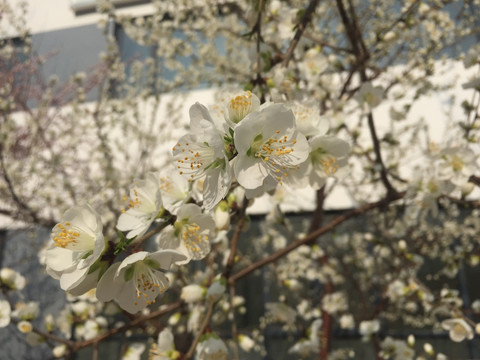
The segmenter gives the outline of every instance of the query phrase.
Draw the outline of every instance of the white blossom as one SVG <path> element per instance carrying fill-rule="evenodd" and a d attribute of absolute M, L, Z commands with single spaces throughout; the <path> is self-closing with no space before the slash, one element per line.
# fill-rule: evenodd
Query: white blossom
<path fill-rule="evenodd" d="M 109 267 L 98 283 L 96 295 L 99 300 L 104 302 L 114 300 L 118 303 L 121 308 L 131 313 L 135 313 L 143 309 L 148 305 L 154 303 L 157 296 L 168 288 L 169 284 L 168 280 L 161 270 L 169 270 L 171 264 L 185 260 L 185 256 L 174 250 L 160 250 L 154 253 L 143 251 L 135 253 L 127 257 L 120 263 L 118 262 Z"/>
<path fill-rule="evenodd" d="M 12 311 L 11 316 L 18 319 L 23 320 L 33 320 L 39 315 L 40 311 L 39 303 L 34 301 L 32 301 L 27 303 L 21 302 L 16 303 L 15 308 L 16 309 Z"/>
<path fill-rule="evenodd" d="M 19 321 L 17 325 L 17 329 L 21 332 L 25 334 L 31 332 L 33 328 L 33 326 L 30 321 L 22 320 L 23 321 Z"/>
<path fill-rule="evenodd" d="M 117 223 L 117 229 L 121 231 L 128 231 L 126 237 L 130 239 L 144 234 L 156 218 L 162 208 L 162 200 L 160 188 L 160 182 L 157 174 L 152 173 L 148 173 L 145 180 L 135 179 L 129 190 L 128 209 L 121 214 Z"/>
<path fill-rule="evenodd" d="M 60 358 L 65 356 L 67 352 L 67 348 L 65 344 L 55 346 L 52 350 L 52 353 L 55 358 Z"/>
<path fill-rule="evenodd" d="M 288 176 L 291 171 L 297 169 L 299 164 L 305 161 L 308 155 L 309 147 L 305 136 L 297 132 L 293 112 L 281 104 L 273 104 L 248 115 L 236 126 L 234 136 L 235 146 L 238 154 L 234 161 L 234 172 L 237 180 L 244 188 L 253 190 L 263 187 L 265 181 L 275 184 L 289 181 Z"/>
<path fill-rule="evenodd" d="M 186 263 L 192 260 L 198 260 L 202 259 L 210 252 L 211 244 L 210 242 L 214 235 L 215 227 L 215 223 L 211 215 L 203 213 L 200 207 L 194 204 L 184 204 L 178 209 L 176 221 L 173 226 L 167 226 L 157 238 L 157 243 L 160 249 L 176 249 L 187 257 Z"/>
<path fill-rule="evenodd" d="M 203 299 L 206 291 L 206 289 L 202 286 L 195 284 L 191 284 L 183 287 L 181 293 L 180 297 L 186 302 L 189 303 L 197 302 Z"/>
<path fill-rule="evenodd" d="M 180 354 L 175 350 L 174 339 L 173 334 L 169 328 L 165 328 L 159 333 L 157 343 L 152 344 L 149 353 L 149 360 L 167 360 L 176 359 Z"/>
<path fill-rule="evenodd" d="M 190 108 L 190 133 L 182 137 L 173 148 L 173 155 L 176 166 L 180 174 L 186 177 L 190 182 L 198 179 L 203 178 L 203 207 L 207 210 L 212 209 L 228 192 L 231 182 L 231 172 L 228 158 L 224 146 L 224 142 L 220 133 L 215 126 L 209 112 L 203 105 L 197 103 Z"/>
<path fill-rule="evenodd" d="M 88 205 L 76 206 L 66 211 L 61 220 L 52 230 L 51 239 L 53 243 L 46 251 L 46 270 L 49 275 L 56 279 L 60 280 L 60 287 L 64 290 L 79 295 L 95 287 L 98 277 L 98 273 L 90 271 L 92 267 L 99 258 L 105 249 L 105 242 L 102 231 L 103 226 L 99 215 Z"/>
<path fill-rule="evenodd" d="M 129 345 L 122 357 L 122 360 L 140 360 L 144 351 L 146 347 L 145 344 L 139 343 L 131 343 L 133 344 Z"/>
<path fill-rule="evenodd" d="M 331 136 L 315 136 L 309 140 L 310 152 L 306 161 L 300 165 L 298 172 L 294 172 L 293 175 L 298 184 L 308 184 L 315 189 L 319 189 L 325 185 L 327 178 L 331 177 L 340 178 L 344 176 L 348 170 L 347 166 L 348 162 L 347 156 L 350 151 L 350 147 L 348 143 L 338 138 Z"/>
<path fill-rule="evenodd" d="M 207 299 L 214 302 L 219 300 L 223 295 L 225 293 L 226 287 L 222 282 L 225 281 L 221 279 L 213 282 L 208 289 L 206 295 Z"/>
<path fill-rule="evenodd" d="M 226 360 L 229 358 L 228 354 L 228 350 L 224 342 L 220 339 L 214 334 L 210 333 L 201 340 L 197 346 L 196 353 L 196 358 L 199 360 Z"/>
<path fill-rule="evenodd" d="M 384 93 L 383 87 L 379 86 L 374 87 L 371 82 L 364 82 L 361 86 L 357 93 L 356 92 L 355 98 L 359 103 L 365 111 L 370 110 L 379 105 L 382 100 Z"/>
<path fill-rule="evenodd" d="M 474 336 L 474 332 L 472 328 L 464 319 L 458 318 L 449 319 L 442 321 L 441 325 L 443 329 L 449 331 L 449 335 L 451 340 L 455 342 L 460 342 L 466 339 L 471 340 Z"/>
<path fill-rule="evenodd" d="M 380 330 L 380 323 L 377 319 L 373 319 L 375 320 L 361 321 L 359 327 L 359 333 L 364 337 L 368 337 L 376 333 Z"/>

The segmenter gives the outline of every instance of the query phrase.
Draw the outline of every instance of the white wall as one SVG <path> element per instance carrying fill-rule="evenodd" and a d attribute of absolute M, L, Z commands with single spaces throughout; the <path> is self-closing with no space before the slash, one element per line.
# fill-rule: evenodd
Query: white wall
<path fill-rule="evenodd" d="M 97 23 L 104 16 L 94 13 L 80 15 L 76 15 L 72 9 L 70 0 L 5 0 L 11 6 L 18 9 L 18 5 L 22 2 L 28 3 L 27 8 L 27 13 L 26 22 L 31 33 L 36 33 L 62 29 L 65 28 L 93 24 Z M 125 7 L 117 10 L 117 14 L 130 14 L 139 16 L 151 13 L 153 8 L 151 4 L 138 5 Z M 5 30 L 6 34 L 1 34 L 1 36 L 6 37 L 18 36 L 12 28 L 7 26 Z M 2 28 L 7 25 L 2 21 Z M 80 2 L 75 0 L 75 4 Z"/>

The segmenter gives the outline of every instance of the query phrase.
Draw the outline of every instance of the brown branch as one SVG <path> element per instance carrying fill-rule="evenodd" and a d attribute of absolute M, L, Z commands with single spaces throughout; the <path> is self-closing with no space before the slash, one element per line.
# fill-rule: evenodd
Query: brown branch
<path fill-rule="evenodd" d="M 478 186 L 480 186 L 480 177 L 475 175 L 471 175 L 468 180 L 470 182 Z"/>
<path fill-rule="evenodd" d="M 380 146 L 380 142 L 376 133 L 376 131 L 372 112 L 369 112 L 367 116 L 368 121 L 368 125 L 374 147 L 374 151 L 376 156 L 376 162 L 380 167 L 380 176 L 383 183 L 387 191 L 387 195 L 395 195 L 397 192 L 390 182 L 387 175 L 387 170 L 384 164 L 382 157 Z"/>
<path fill-rule="evenodd" d="M 116 334 L 124 332 L 144 322 L 161 316 L 177 309 L 181 307 L 184 303 L 180 301 L 169 305 L 165 308 L 160 309 L 151 313 L 147 315 L 138 317 L 133 320 L 129 323 L 120 327 L 112 329 L 92 339 L 87 340 L 79 342 L 70 343 L 72 351 L 77 351 L 83 348 L 93 345 L 102 341 Z"/>
<path fill-rule="evenodd" d="M 358 23 L 353 3 L 349 0 L 350 19 L 343 4 L 343 0 L 337 0 L 337 7 L 348 37 L 357 60 L 357 65 L 361 64 L 358 69 L 362 83 L 367 82 L 368 78 L 366 73 L 365 66 L 370 56 L 362 37 Z M 376 162 L 380 167 L 380 174 L 381 180 L 387 191 L 387 197 L 392 196 L 396 196 L 397 192 L 388 178 L 387 173 L 387 169 L 384 164 L 381 152 L 380 143 L 376 131 L 372 112 L 370 111 L 367 116 L 369 130 L 371 136 L 376 157 Z"/>
<path fill-rule="evenodd" d="M 256 24 L 255 23 L 254 30 L 255 30 L 257 34 L 256 45 L 257 67 L 257 80 L 258 82 L 261 78 L 261 55 L 260 50 L 262 38 L 261 35 L 261 22 L 263 6 L 263 0 L 260 0 L 258 6 L 258 12 Z"/>
<path fill-rule="evenodd" d="M 224 270 L 222 276 L 228 279 L 234 266 L 235 259 L 238 243 L 239 237 L 244 225 L 246 209 L 248 205 L 248 201 L 244 198 L 243 204 L 239 212 L 239 219 L 234 233 L 231 240 L 231 247 L 229 256 Z"/>
<path fill-rule="evenodd" d="M 317 6 L 318 6 L 319 0 L 311 0 L 305 10 L 305 12 L 300 21 L 297 27 L 297 30 L 285 54 L 282 64 L 283 67 L 287 67 L 289 62 L 293 56 L 294 51 L 300 40 L 307 26 L 310 22 Z"/>
<path fill-rule="evenodd" d="M 215 303 L 216 302 L 210 301 L 209 304 L 207 312 L 203 320 L 199 330 L 197 334 L 188 351 L 182 359 L 182 360 L 186 360 L 191 359 L 193 355 L 200 338 L 208 325 L 212 316 Z"/>
<path fill-rule="evenodd" d="M 404 197 L 407 192 L 401 192 L 399 193 L 391 194 L 379 201 L 367 204 L 352 210 L 342 215 L 339 215 L 324 226 L 302 238 L 298 239 L 284 248 L 276 252 L 271 255 L 252 264 L 237 272 L 228 279 L 229 284 L 234 284 L 239 279 L 262 267 L 275 261 L 302 245 L 307 243 L 332 230 L 347 220 L 365 213 L 373 209 L 385 206 Z"/>

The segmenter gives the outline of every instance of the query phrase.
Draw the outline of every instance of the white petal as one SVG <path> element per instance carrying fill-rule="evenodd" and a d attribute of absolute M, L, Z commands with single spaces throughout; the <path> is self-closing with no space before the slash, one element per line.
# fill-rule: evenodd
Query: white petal
<path fill-rule="evenodd" d="M 111 265 L 106 271 L 103 275 L 98 283 L 96 292 L 96 296 L 100 301 L 105 302 L 109 301 L 116 297 L 118 292 L 121 290 L 122 282 L 119 281 L 115 282 L 115 277 L 117 270 L 120 265 L 120 261 Z"/>
<path fill-rule="evenodd" d="M 46 254 L 46 265 L 53 270 L 59 272 L 67 270 L 70 268 L 74 267 L 74 262 L 75 258 L 74 253 L 70 250 L 59 247 L 55 247 L 53 248 L 47 249 Z"/>
<path fill-rule="evenodd" d="M 171 264 L 181 261 L 185 261 L 187 258 L 185 255 L 178 251 L 174 250 L 160 250 L 156 252 L 149 255 L 148 258 L 154 260 L 159 264 L 161 269 L 168 270 L 170 269 Z"/>
<path fill-rule="evenodd" d="M 157 243 L 159 247 L 159 249 L 177 249 L 180 245 L 180 239 L 176 236 L 174 234 L 174 230 L 173 226 L 169 226 L 163 230 L 161 234 L 157 237 Z"/>
<path fill-rule="evenodd" d="M 201 208 L 198 205 L 194 204 L 185 204 L 180 207 L 177 214 L 177 219 L 185 219 L 194 216 L 200 215 L 202 212 Z"/>
<path fill-rule="evenodd" d="M 203 190 L 203 196 L 204 200 L 203 205 L 204 209 L 208 211 L 213 209 L 227 194 L 230 188 L 231 182 L 231 170 L 229 165 L 227 161 L 225 169 L 218 168 L 213 171 L 209 171 L 207 177 L 205 178 Z"/>
<path fill-rule="evenodd" d="M 84 280 L 88 273 L 88 268 L 80 270 L 76 270 L 69 272 L 65 272 L 61 275 L 60 280 L 60 286 L 63 290 L 68 291 L 73 288 L 77 286 Z"/>
<path fill-rule="evenodd" d="M 129 265 L 134 263 L 145 259 L 150 253 L 146 251 L 141 251 L 130 255 L 122 261 L 122 262 L 117 271 L 117 276 L 118 276 L 121 270 L 125 268 Z"/>
<path fill-rule="evenodd" d="M 255 189 L 259 187 L 263 184 L 264 179 L 268 176 L 268 173 L 262 162 L 257 159 L 253 157 L 247 156 L 243 156 L 236 159 L 234 163 L 234 172 L 238 182 L 246 189 Z"/>
<path fill-rule="evenodd" d="M 295 123 L 296 121 L 293 112 L 282 104 L 274 104 L 262 110 L 262 112 L 265 118 L 264 134 L 265 134 L 267 138 L 276 134 L 279 130 L 279 134 L 286 135 L 290 135 L 295 129 Z"/>
<path fill-rule="evenodd" d="M 205 106 L 197 102 L 198 103 L 196 103 L 190 107 L 189 113 L 190 117 L 190 127 L 193 133 L 195 134 L 196 132 L 198 135 L 201 128 L 200 124 L 201 120 L 207 120 L 211 122 L 212 122 L 212 119 L 208 110 Z"/>
<path fill-rule="evenodd" d="M 84 294 L 88 291 L 96 287 L 97 285 L 100 268 L 98 268 L 98 269 L 91 273 L 86 276 L 79 284 L 72 288 L 68 290 L 68 294 L 69 293 L 74 296 L 79 296 Z"/>

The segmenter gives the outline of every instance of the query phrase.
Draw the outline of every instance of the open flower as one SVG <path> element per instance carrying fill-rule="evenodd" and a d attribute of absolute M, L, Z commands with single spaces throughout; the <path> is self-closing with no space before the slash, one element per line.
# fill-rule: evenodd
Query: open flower
<path fill-rule="evenodd" d="M 182 137 L 173 148 L 173 155 L 177 168 L 181 175 L 186 176 L 190 182 L 204 177 L 203 188 L 203 207 L 208 210 L 212 209 L 227 193 L 230 187 L 231 179 L 231 172 L 228 158 L 225 151 L 223 139 L 221 134 L 217 129 L 208 111 L 203 105 L 196 103 L 190 109 L 190 125 L 191 133 Z"/>
<path fill-rule="evenodd" d="M 366 111 L 368 111 L 379 105 L 381 103 L 384 93 L 383 87 L 379 86 L 373 87 L 372 83 L 368 82 L 364 82 L 361 86 L 359 90 L 355 96 L 355 98 L 359 103 L 362 108 Z"/>
<path fill-rule="evenodd" d="M 20 302 L 19 302 L 15 305 L 15 309 L 11 314 L 12 317 L 22 320 L 32 320 L 36 318 L 39 314 L 40 312 L 39 303 L 37 302 L 32 302 L 34 301 L 26 303 Z"/>
<path fill-rule="evenodd" d="M 203 336 L 199 343 L 197 347 L 196 354 L 196 358 L 199 360 L 226 360 L 229 358 L 228 354 L 228 350 L 225 344 L 218 336 L 213 333 L 210 333 Z"/>
<path fill-rule="evenodd" d="M 474 152 L 470 148 L 464 147 L 449 147 L 441 150 L 440 177 L 442 179 L 450 180 L 454 185 L 461 186 L 465 184 L 468 181 L 469 177 L 477 171 L 478 167 L 476 162 L 477 158 Z"/>
<path fill-rule="evenodd" d="M 474 338 L 474 333 L 472 328 L 464 319 L 458 318 L 453 318 L 455 319 L 450 319 L 442 321 L 441 325 L 443 329 L 449 331 L 449 335 L 452 341 L 456 342 L 460 342 L 466 339 L 470 340 Z"/>
<path fill-rule="evenodd" d="M 159 180 L 160 184 L 160 189 L 164 207 L 173 214 L 175 214 L 180 206 L 190 199 L 189 190 L 190 185 L 186 178 L 179 174 L 175 171 L 171 171 L 172 169 L 168 168 L 169 173 L 163 172 L 162 173 Z"/>
<path fill-rule="evenodd" d="M 130 187 L 129 194 L 129 208 L 118 218 L 117 229 L 121 231 L 129 231 L 126 237 L 129 239 L 143 235 L 148 229 L 162 208 L 162 202 L 159 179 L 155 173 L 148 173 L 146 179 L 140 180 L 136 179 Z"/>
<path fill-rule="evenodd" d="M 347 142 L 333 136 L 315 136 L 309 140 L 311 150 L 307 161 L 300 165 L 300 169 L 291 175 L 296 179 L 298 184 L 306 185 L 306 182 L 315 189 L 320 189 L 325 183 L 327 178 L 332 177 L 342 177 L 345 173 L 347 169 L 347 156 L 350 151 L 350 147 Z"/>
<path fill-rule="evenodd" d="M 318 105 L 313 103 L 304 103 L 296 102 L 289 105 L 289 106 L 293 112 L 296 119 L 296 126 L 298 131 L 307 137 L 315 136 L 320 135 L 324 135 L 327 133 L 329 126 L 329 122 L 327 118 L 320 116 L 320 111 Z"/>
<path fill-rule="evenodd" d="M 200 207 L 194 204 L 185 204 L 178 210 L 177 219 L 173 225 L 164 229 L 157 239 L 158 244 L 160 249 L 176 249 L 188 257 L 185 263 L 191 260 L 199 260 L 204 258 L 210 251 L 210 240 L 213 238 L 215 229 L 215 222 L 212 216 L 203 213 Z"/>
<path fill-rule="evenodd" d="M 175 350 L 174 337 L 170 329 L 165 327 L 159 334 L 157 343 L 153 343 L 150 349 L 149 354 L 149 360 L 167 360 L 176 359 L 180 356 L 179 352 Z"/>
<path fill-rule="evenodd" d="M 308 143 L 304 135 L 297 133 L 293 112 L 281 104 L 273 104 L 246 116 L 235 128 L 234 139 L 235 145 L 238 155 L 234 160 L 234 172 L 238 182 L 246 189 L 256 189 L 262 186 L 265 180 L 269 177 L 280 183 L 287 179 L 290 171 L 295 169 L 307 158 L 309 150 Z"/>
<path fill-rule="evenodd" d="M 121 308 L 131 313 L 135 313 L 143 309 L 148 305 L 154 303 L 157 296 L 168 288 L 169 282 L 162 270 L 169 270 L 171 264 L 187 259 L 184 255 L 177 251 L 173 250 L 161 250 L 154 253 L 143 251 L 133 254 L 124 259 L 121 263 L 118 262 L 109 267 L 98 283 L 96 295 L 99 300 L 104 302 L 114 300 L 118 303 Z"/>
<path fill-rule="evenodd" d="M 227 122 L 232 128 L 242 120 L 250 113 L 256 111 L 260 108 L 260 101 L 258 97 L 254 94 L 249 91 L 243 91 L 228 98 L 226 102 L 226 110 L 224 115 Z"/>
<path fill-rule="evenodd" d="M 75 295 L 79 295 L 95 287 L 98 277 L 96 271 L 90 272 L 91 268 L 103 252 L 105 248 L 105 243 L 102 231 L 103 228 L 100 217 L 89 205 L 83 205 L 81 206 L 76 206 L 66 211 L 61 222 L 56 225 L 52 230 L 51 239 L 53 243 L 46 251 L 45 259 L 46 263 L 46 270 L 49 275 L 60 281 L 60 285 L 63 290 L 71 292 Z"/>

